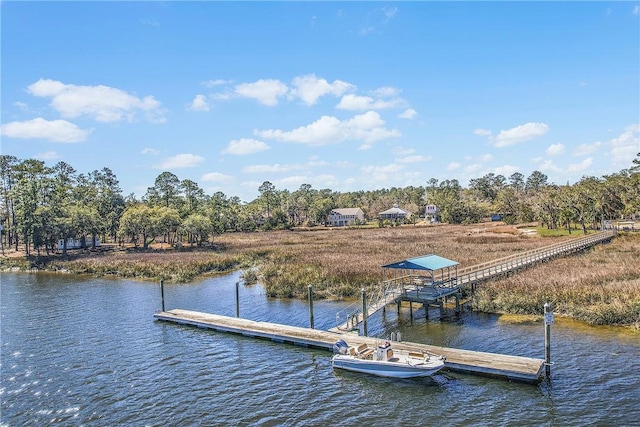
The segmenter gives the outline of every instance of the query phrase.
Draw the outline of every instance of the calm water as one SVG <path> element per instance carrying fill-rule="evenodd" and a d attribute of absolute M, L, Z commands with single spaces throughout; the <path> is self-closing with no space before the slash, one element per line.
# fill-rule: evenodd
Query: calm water
<path fill-rule="evenodd" d="M 267 425 L 354 425 L 378 421 L 391 425 L 536 425 L 582 425 L 625 426 L 640 425 L 640 338 L 611 329 L 594 328 L 558 320 L 552 330 L 553 381 L 536 386 L 446 372 L 424 380 L 393 380 L 335 371 L 330 366 L 330 353 L 153 321 L 153 315 L 161 306 L 159 288 L 157 284 L 45 274 L 1 274 L 1 426 L 84 425 Z M 544 349 L 542 325 L 516 325 L 500 322 L 496 316 L 467 314 L 460 323 L 426 322 L 420 309 L 412 325 L 406 310 L 399 319 L 393 309 L 383 319 L 380 315 L 370 322 L 370 333 L 383 336 L 400 329 L 405 340 L 542 358 Z M 165 286 L 166 308 L 182 308 L 235 316 L 235 283 L 237 274 L 190 284 Z M 261 286 L 240 287 L 241 317 L 302 326 L 308 326 L 307 302 L 267 299 Z M 316 328 L 335 327 L 335 313 L 345 304 L 315 301 Z"/>

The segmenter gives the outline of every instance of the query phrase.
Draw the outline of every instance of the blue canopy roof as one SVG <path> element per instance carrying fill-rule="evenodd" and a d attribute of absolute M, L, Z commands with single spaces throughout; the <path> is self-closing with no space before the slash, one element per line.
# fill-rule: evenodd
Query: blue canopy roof
<path fill-rule="evenodd" d="M 425 256 L 417 257 L 382 266 L 382 268 L 390 268 L 412 270 L 427 270 L 434 271 L 458 265 L 460 263 L 435 255 L 427 255 Z"/>

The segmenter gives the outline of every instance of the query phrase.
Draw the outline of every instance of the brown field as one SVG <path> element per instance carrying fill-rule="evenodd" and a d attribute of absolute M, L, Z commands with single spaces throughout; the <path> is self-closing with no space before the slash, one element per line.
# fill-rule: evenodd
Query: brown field
<path fill-rule="evenodd" d="M 103 250 L 65 259 L 58 257 L 31 260 L 29 265 L 50 270 L 66 270 L 74 272 L 176 282 L 189 281 L 204 275 L 242 269 L 248 283 L 255 277 L 263 283 L 269 296 L 289 298 L 305 298 L 308 284 L 314 285 L 314 294 L 320 298 L 348 298 L 356 296 L 363 287 L 371 289 L 381 280 L 381 265 L 416 256 L 434 254 L 457 261 L 461 268 L 555 243 L 573 237 L 543 237 L 519 232 L 516 227 L 491 224 L 455 227 L 451 225 L 340 229 L 315 228 L 308 230 L 225 234 L 215 238 L 213 249 L 158 249 L 159 245 L 150 251 L 128 250 Z M 557 313 L 596 324 L 640 325 L 640 235 L 628 233 L 617 238 L 611 244 L 599 246 L 585 253 L 555 260 L 496 281 L 482 284 L 472 299 L 474 308 L 485 312 L 539 314 L 544 302 L 552 302 Z"/>

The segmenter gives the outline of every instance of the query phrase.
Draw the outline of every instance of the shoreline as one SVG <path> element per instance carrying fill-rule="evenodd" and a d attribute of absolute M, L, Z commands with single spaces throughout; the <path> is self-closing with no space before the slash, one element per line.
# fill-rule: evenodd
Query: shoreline
<path fill-rule="evenodd" d="M 260 282 L 269 296 L 284 299 L 305 299 L 308 284 L 313 284 L 315 298 L 331 300 L 353 300 L 363 287 L 373 289 L 380 281 L 380 266 L 396 259 L 402 254 L 408 257 L 426 253 L 437 253 L 466 265 L 489 261 L 509 254 L 545 246 L 563 237 L 516 236 L 496 233 L 469 234 L 470 227 L 409 227 L 377 230 L 326 230 L 287 232 L 239 233 L 219 236 L 209 248 L 126 250 L 108 244 L 100 250 L 85 250 L 63 257 L 59 255 L 37 257 L 16 253 L 0 258 L 0 271 L 8 273 L 35 273 L 72 274 L 156 282 L 188 282 L 240 270 L 246 284 Z M 640 331 L 640 245 L 637 233 L 622 233 L 609 244 L 597 246 L 580 254 L 557 258 L 511 275 L 483 283 L 471 298 L 471 309 L 477 312 L 516 315 L 540 315 L 544 302 L 552 302 L 555 314 L 592 325 L 608 325 Z"/>

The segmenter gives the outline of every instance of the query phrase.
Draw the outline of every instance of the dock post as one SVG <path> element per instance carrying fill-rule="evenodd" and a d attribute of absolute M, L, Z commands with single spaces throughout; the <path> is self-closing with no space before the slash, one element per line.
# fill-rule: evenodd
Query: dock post
<path fill-rule="evenodd" d="M 551 326 L 554 322 L 553 313 L 551 309 L 551 304 L 547 302 L 544 305 L 545 331 L 545 374 L 547 378 L 550 378 L 551 360 L 551 351 L 550 347 L 551 335 Z"/>
<path fill-rule="evenodd" d="M 239 318 L 240 316 L 239 303 L 239 282 L 238 280 L 235 284 L 235 293 L 236 311 L 236 318 Z"/>
<path fill-rule="evenodd" d="M 366 296 L 366 292 L 364 288 L 363 287 L 361 291 L 362 295 L 362 311 L 363 335 L 367 337 L 367 311 Z"/>
<path fill-rule="evenodd" d="M 309 310 L 310 328 L 314 330 L 314 321 L 313 300 L 313 287 L 312 285 L 308 285 L 308 292 Z"/>
<path fill-rule="evenodd" d="M 162 310 L 164 313 L 165 309 L 165 304 L 164 291 L 164 287 L 163 280 L 160 280 L 161 294 L 162 306 Z"/>

